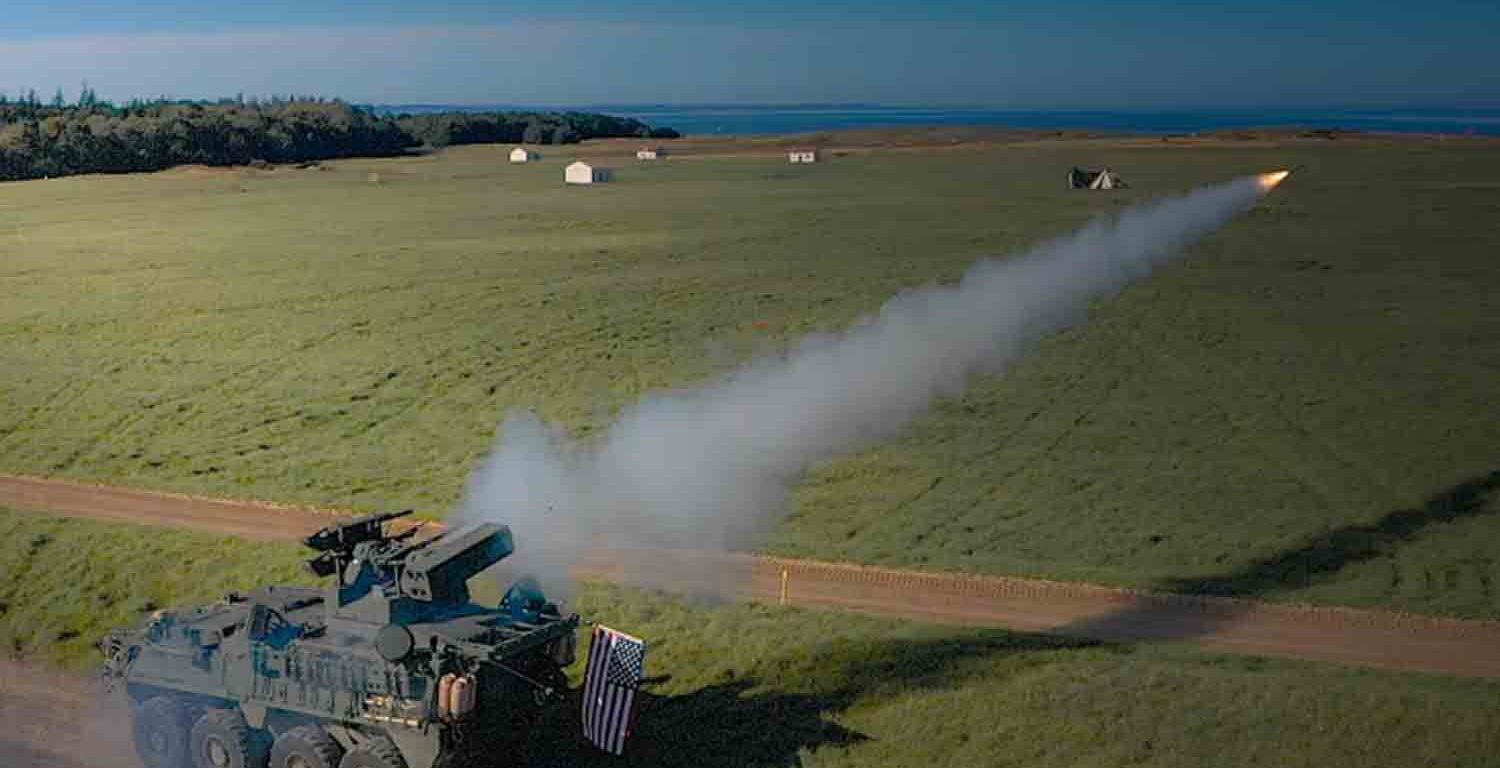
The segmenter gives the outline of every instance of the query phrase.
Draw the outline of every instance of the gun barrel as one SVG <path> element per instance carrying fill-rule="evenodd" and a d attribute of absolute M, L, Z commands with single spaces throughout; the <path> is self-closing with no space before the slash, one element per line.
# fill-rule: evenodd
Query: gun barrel
<path fill-rule="evenodd" d="M 396 512 L 375 513 L 325 527 L 304 539 L 304 545 L 316 550 L 325 551 L 339 547 L 349 547 L 361 542 L 379 538 L 382 532 L 382 525 L 388 521 L 411 515 L 414 510 L 409 509 Z"/>
<path fill-rule="evenodd" d="M 383 522 L 408 516 L 414 513 L 414 509 L 406 509 L 401 511 L 371 514 L 358 519 L 361 521 L 372 521 Z"/>

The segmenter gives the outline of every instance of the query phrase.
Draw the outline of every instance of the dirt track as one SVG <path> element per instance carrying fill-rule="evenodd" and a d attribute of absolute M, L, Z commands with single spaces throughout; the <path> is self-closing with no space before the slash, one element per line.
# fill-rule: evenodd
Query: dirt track
<path fill-rule="evenodd" d="M 108 486 L 43 479 L 0 475 L 0 505 L 17 509 L 43 511 L 59 515 L 111 521 L 190 528 L 261 540 L 287 539 L 305 535 L 324 525 L 334 512 L 247 502 L 234 502 Z"/>
<path fill-rule="evenodd" d="M 1376 611 L 1269 604 L 1256 601 L 1142 593 L 1080 584 L 957 574 L 936 574 L 724 553 L 609 550 L 592 552 L 578 570 L 585 575 L 644 585 L 693 582 L 714 584 L 757 600 L 858 611 L 898 617 L 989 626 L 1107 640 L 1180 640 L 1218 651 L 1279 656 L 1389 668 L 1433 671 L 1466 676 L 1500 677 L 1500 622 L 1454 620 Z M 300 537 L 327 523 L 336 512 L 207 499 L 58 481 L 0 476 L 0 506 L 122 522 L 188 527 L 225 534 L 268 539 Z"/>
<path fill-rule="evenodd" d="M 93 680 L 7 661 L 0 659 L 0 742 L 0 766 L 7 768 L 139 768 L 131 743 L 128 712 L 124 704 L 105 697 L 101 686 Z"/>

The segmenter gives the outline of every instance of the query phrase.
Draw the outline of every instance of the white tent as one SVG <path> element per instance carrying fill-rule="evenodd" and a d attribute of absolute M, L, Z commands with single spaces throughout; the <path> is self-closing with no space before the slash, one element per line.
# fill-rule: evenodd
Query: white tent
<path fill-rule="evenodd" d="M 1096 190 L 1104 190 L 1113 189 L 1125 186 L 1119 177 L 1108 169 L 1103 169 L 1092 181 L 1089 185 L 1089 189 Z"/>
<path fill-rule="evenodd" d="M 612 180 L 612 169 L 600 167 L 596 167 L 582 161 L 577 161 L 567 166 L 565 170 L 565 182 L 569 184 L 589 184 L 606 182 Z"/>
<path fill-rule="evenodd" d="M 540 155 L 534 151 L 521 147 L 516 147 L 510 152 L 509 159 L 511 163 L 525 163 L 534 160 L 540 159 Z"/>
<path fill-rule="evenodd" d="M 1108 190 L 1119 188 L 1123 188 L 1127 186 L 1120 176 L 1106 168 L 1100 171 L 1079 168 L 1075 167 L 1071 169 L 1068 175 L 1069 187 L 1075 189 Z"/>

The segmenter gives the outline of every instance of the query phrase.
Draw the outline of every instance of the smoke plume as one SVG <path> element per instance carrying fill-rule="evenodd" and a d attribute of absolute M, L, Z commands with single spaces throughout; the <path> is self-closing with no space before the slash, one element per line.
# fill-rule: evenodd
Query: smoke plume
<path fill-rule="evenodd" d="M 1179 197 L 1137 206 L 1009 258 L 980 260 L 954 285 L 930 285 L 899 294 L 842 333 L 810 335 L 784 355 L 755 361 L 725 376 L 694 387 L 651 395 L 624 411 L 601 438 L 579 442 L 527 412 L 511 413 L 503 422 L 495 449 L 471 479 L 458 516 L 465 521 L 494 520 L 512 526 L 519 563 L 553 589 L 566 587 L 567 572 L 591 546 L 634 546 L 685 549 L 736 549 L 752 545 L 789 510 L 792 488 L 811 466 L 896 434 L 938 398 L 958 395 L 973 374 L 1000 372 L 1041 338 L 1081 318 L 1092 300 L 1111 294 L 1166 261 L 1186 245 L 1252 206 L 1281 177 L 1269 174 L 1202 188 Z"/>

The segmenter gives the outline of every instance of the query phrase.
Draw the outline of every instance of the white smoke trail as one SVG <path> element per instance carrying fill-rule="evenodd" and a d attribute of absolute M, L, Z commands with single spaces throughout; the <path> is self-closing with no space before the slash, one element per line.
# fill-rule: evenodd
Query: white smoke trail
<path fill-rule="evenodd" d="M 1036 341 L 1078 319 L 1093 299 L 1110 294 L 1167 260 L 1188 243 L 1247 209 L 1281 177 L 1270 174 L 1202 188 L 1182 196 L 1136 207 L 1010 258 L 980 260 L 954 285 L 933 285 L 902 293 L 843 333 L 811 335 L 785 356 L 756 361 L 724 377 L 696 387 L 649 396 L 623 412 L 601 440 L 581 444 L 546 426 L 531 412 L 512 413 L 503 423 L 495 450 L 472 477 L 459 516 L 466 520 L 488 519 L 511 525 L 525 567 L 553 589 L 566 586 L 566 573 L 583 549 L 595 545 L 733 549 L 751 545 L 787 512 L 793 485 L 811 465 L 892 435 L 924 411 L 933 398 L 957 395 L 974 373 L 1000 371 Z"/>

